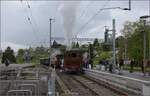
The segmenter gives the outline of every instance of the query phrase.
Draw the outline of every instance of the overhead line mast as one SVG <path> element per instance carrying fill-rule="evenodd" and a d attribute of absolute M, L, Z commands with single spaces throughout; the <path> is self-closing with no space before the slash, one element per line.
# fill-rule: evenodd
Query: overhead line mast
<path fill-rule="evenodd" d="M 49 52 L 49 56 L 50 66 L 51 64 L 51 36 L 52 26 L 52 22 L 51 24 L 52 20 L 56 20 L 51 18 L 49 19 L 50 27 L 50 35 L 49 33 L 50 37 L 49 35 L 50 39 Z"/>

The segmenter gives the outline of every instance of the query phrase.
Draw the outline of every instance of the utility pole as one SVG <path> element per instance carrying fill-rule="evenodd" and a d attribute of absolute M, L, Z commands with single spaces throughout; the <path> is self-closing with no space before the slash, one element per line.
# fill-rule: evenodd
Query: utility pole
<path fill-rule="evenodd" d="M 50 34 L 49 38 L 50 42 L 49 49 L 49 56 L 50 66 L 51 64 L 51 57 L 50 59 L 51 55 L 51 35 L 52 25 L 51 21 L 52 23 L 52 20 L 55 20 L 51 18 L 49 19 L 50 25 L 50 32 L 49 36 Z"/>
<path fill-rule="evenodd" d="M 51 36 L 52 24 L 51 23 L 53 19 L 51 18 L 49 19 L 50 25 L 50 35 L 49 33 L 50 37 L 49 40 L 50 38 L 50 43 L 49 47 L 51 48 Z"/>
<path fill-rule="evenodd" d="M 108 43 L 108 34 L 109 30 L 108 30 L 107 26 L 103 26 L 105 27 L 105 32 L 104 34 L 105 38 L 104 36 L 104 41 L 107 45 Z"/>
<path fill-rule="evenodd" d="M 112 71 L 113 73 L 116 65 L 116 44 L 115 40 L 116 28 L 114 27 L 116 27 L 115 23 L 115 19 L 113 19 L 112 22 L 112 30 L 106 29 L 106 26 L 105 29 L 105 35 L 106 33 L 107 32 L 112 31 L 112 47 L 113 55 L 112 58 L 113 56 L 112 61 Z M 107 41 L 106 39 L 105 42 Z M 108 33 L 107 34 L 108 36 Z M 106 38 L 106 37 L 105 36 L 105 38 Z"/>
<path fill-rule="evenodd" d="M 141 16 L 140 19 L 141 21 L 142 19 L 144 27 L 143 34 L 143 49 L 144 47 L 143 52 L 143 58 L 144 60 L 147 59 L 146 56 L 147 58 L 146 53 L 146 48 L 147 50 L 146 45 L 147 47 L 146 38 L 147 40 L 146 35 L 147 35 L 146 32 L 145 28 L 146 26 L 146 21 L 149 17 L 150 19 L 150 16 L 148 15 L 144 15 L 146 16 Z"/>
<path fill-rule="evenodd" d="M 112 22 L 113 29 L 112 30 L 113 43 L 113 72 L 116 64 L 116 49 L 115 45 L 116 47 L 115 38 L 116 31 L 115 26 L 115 19 L 113 19 Z"/>
<path fill-rule="evenodd" d="M 149 43 L 149 51 L 148 49 L 149 53 L 148 57 L 150 58 L 150 32 L 148 33 Z M 149 17 L 150 15 L 150 0 L 149 1 Z M 150 20 L 149 23 L 150 24 Z M 149 26 L 150 26 L 150 25 L 149 25 Z"/>
<path fill-rule="evenodd" d="M 147 46 L 146 41 L 146 32 L 145 28 L 144 28 L 143 35 L 143 43 L 144 51 L 143 49 L 144 53 L 143 51 L 144 59 L 145 61 L 146 57 L 146 44 Z M 146 26 L 146 20 L 144 20 L 143 23 L 144 23 L 144 27 Z"/>
<path fill-rule="evenodd" d="M 125 50 L 124 59 L 127 60 L 127 37 L 125 35 L 125 48 L 124 52 Z"/>
<path fill-rule="evenodd" d="M 0 32 L 0 55 L 1 53 L 1 30 Z"/>

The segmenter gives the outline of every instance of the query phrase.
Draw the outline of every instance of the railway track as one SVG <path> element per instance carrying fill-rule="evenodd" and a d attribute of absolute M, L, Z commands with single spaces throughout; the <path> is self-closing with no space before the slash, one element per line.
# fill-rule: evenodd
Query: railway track
<path fill-rule="evenodd" d="M 64 86 L 60 89 L 65 91 L 62 91 L 67 93 L 59 93 L 59 96 L 99 96 L 99 95 L 89 88 L 88 88 L 85 86 L 84 86 L 79 82 L 72 78 L 72 74 L 68 74 L 61 72 L 63 73 L 57 72 L 58 75 L 62 82 L 62 84 L 63 82 L 65 86 Z"/>
<path fill-rule="evenodd" d="M 58 75 L 64 84 L 68 89 L 65 88 L 65 90 L 69 90 L 68 94 L 66 95 L 59 95 L 62 96 L 128 96 L 128 94 L 121 92 L 121 91 L 111 87 L 110 86 L 102 85 L 96 81 L 92 79 L 87 77 L 88 76 L 82 75 L 68 74 L 61 72 L 63 73 L 57 72 Z M 62 88 L 61 88 L 62 90 L 64 89 Z"/>
<path fill-rule="evenodd" d="M 73 76 L 72 78 L 81 83 L 82 85 L 87 87 L 88 88 L 89 88 L 94 91 L 94 92 L 98 94 L 98 96 L 128 96 L 126 93 L 120 92 L 120 90 L 112 88 L 114 86 L 107 86 L 100 83 L 100 80 L 99 82 L 94 80 L 94 79 L 84 75 L 80 75 L 82 76 Z"/>

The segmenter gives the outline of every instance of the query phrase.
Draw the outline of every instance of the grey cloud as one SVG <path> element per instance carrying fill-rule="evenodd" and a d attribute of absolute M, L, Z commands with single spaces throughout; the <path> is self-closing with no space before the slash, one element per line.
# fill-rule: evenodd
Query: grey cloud
<path fill-rule="evenodd" d="M 62 2 L 56 1 L 36 1 L 29 2 L 30 6 L 31 6 L 32 14 L 34 17 L 37 24 L 37 26 L 36 27 L 34 23 L 34 27 L 39 30 L 35 33 L 31 28 L 32 28 L 27 19 L 26 13 L 24 12 L 22 7 L 20 1 L 12 1 L 12 2 L 8 1 L 4 3 L 4 1 L 2 1 L 1 11 L 1 22 L 2 42 L 4 41 L 22 44 L 27 45 L 25 44 L 32 45 L 40 45 L 39 41 L 40 42 L 49 41 L 49 20 L 47 20 L 51 17 L 57 19 L 53 22 L 52 29 L 52 36 L 57 36 L 55 37 L 64 36 L 63 29 L 63 19 L 59 10 L 60 5 L 61 7 Z M 116 10 L 104 11 L 98 14 L 82 31 L 83 32 L 87 34 L 81 36 L 85 37 L 83 36 L 90 37 L 94 37 L 98 35 L 101 38 L 103 38 L 103 28 L 98 30 L 99 32 L 100 33 L 96 32 L 90 33 L 90 36 L 88 33 L 90 30 L 99 26 L 102 26 L 109 25 L 111 29 L 111 27 L 112 17 L 116 18 L 117 28 L 117 32 L 119 32 L 120 28 L 121 28 L 123 23 L 127 20 L 134 21 L 136 20 L 142 15 L 148 14 L 148 0 L 146 1 L 133 1 L 132 4 L 132 8 L 131 12 L 124 12 Z M 78 29 L 82 27 L 97 11 L 98 10 L 107 2 L 105 1 L 82 1 L 80 5 L 78 5 L 77 12 L 77 17 L 75 22 L 74 32 L 78 32 Z M 128 7 L 128 2 L 126 1 L 110 1 L 107 5 L 106 7 Z M 84 9 L 85 11 L 84 16 L 80 17 L 79 17 L 82 13 Z M 87 4 L 89 4 L 89 7 L 86 8 Z M 94 2 L 90 5 L 89 2 Z M 12 3 L 14 2 L 18 2 L 16 3 Z"/>

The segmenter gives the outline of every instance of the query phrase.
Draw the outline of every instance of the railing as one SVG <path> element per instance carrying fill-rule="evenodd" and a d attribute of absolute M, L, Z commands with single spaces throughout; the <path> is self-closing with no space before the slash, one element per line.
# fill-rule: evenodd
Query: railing
<path fill-rule="evenodd" d="M 28 89 L 33 88 L 33 90 L 30 90 L 33 92 L 31 93 L 35 95 L 33 96 L 38 96 L 39 95 L 37 90 L 38 86 L 35 84 L 21 84 L 17 85 L 17 87 L 23 89 L 27 88 Z"/>
<path fill-rule="evenodd" d="M 11 90 L 7 92 L 7 96 L 32 96 L 32 91 L 28 90 Z M 11 95 L 14 94 L 16 95 Z"/>
<path fill-rule="evenodd" d="M 55 69 L 52 69 L 52 71 L 50 79 L 48 81 L 48 96 L 55 96 L 55 80 L 56 76 L 55 78 L 56 72 L 55 74 Z"/>
<path fill-rule="evenodd" d="M 85 73 L 97 79 L 102 80 L 106 82 L 114 85 L 118 87 L 123 88 L 130 91 L 134 92 L 138 94 L 140 94 L 144 96 L 150 96 L 150 81 L 146 81 L 142 80 L 129 77 L 122 76 L 114 74 L 104 72 L 93 70 L 88 69 L 84 69 Z"/>
<path fill-rule="evenodd" d="M 51 75 L 51 69 L 50 71 L 49 68 L 44 68 L 40 66 L 39 67 L 32 69 L 25 68 L 19 67 L 14 69 L 12 68 L 7 69 L 7 68 L 3 70 L 0 70 L 0 96 L 46 96 L 49 95 L 47 94 L 51 92 L 53 93 L 48 96 L 55 96 L 55 71 L 54 73 L 53 71 Z M 48 92 L 48 85 L 50 89 L 49 89 L 50 91 Z M 14 70 L 15 71 L 10 71 L 10 70 Z M 51 89 L 52 88 L 54 89 Z"/>

